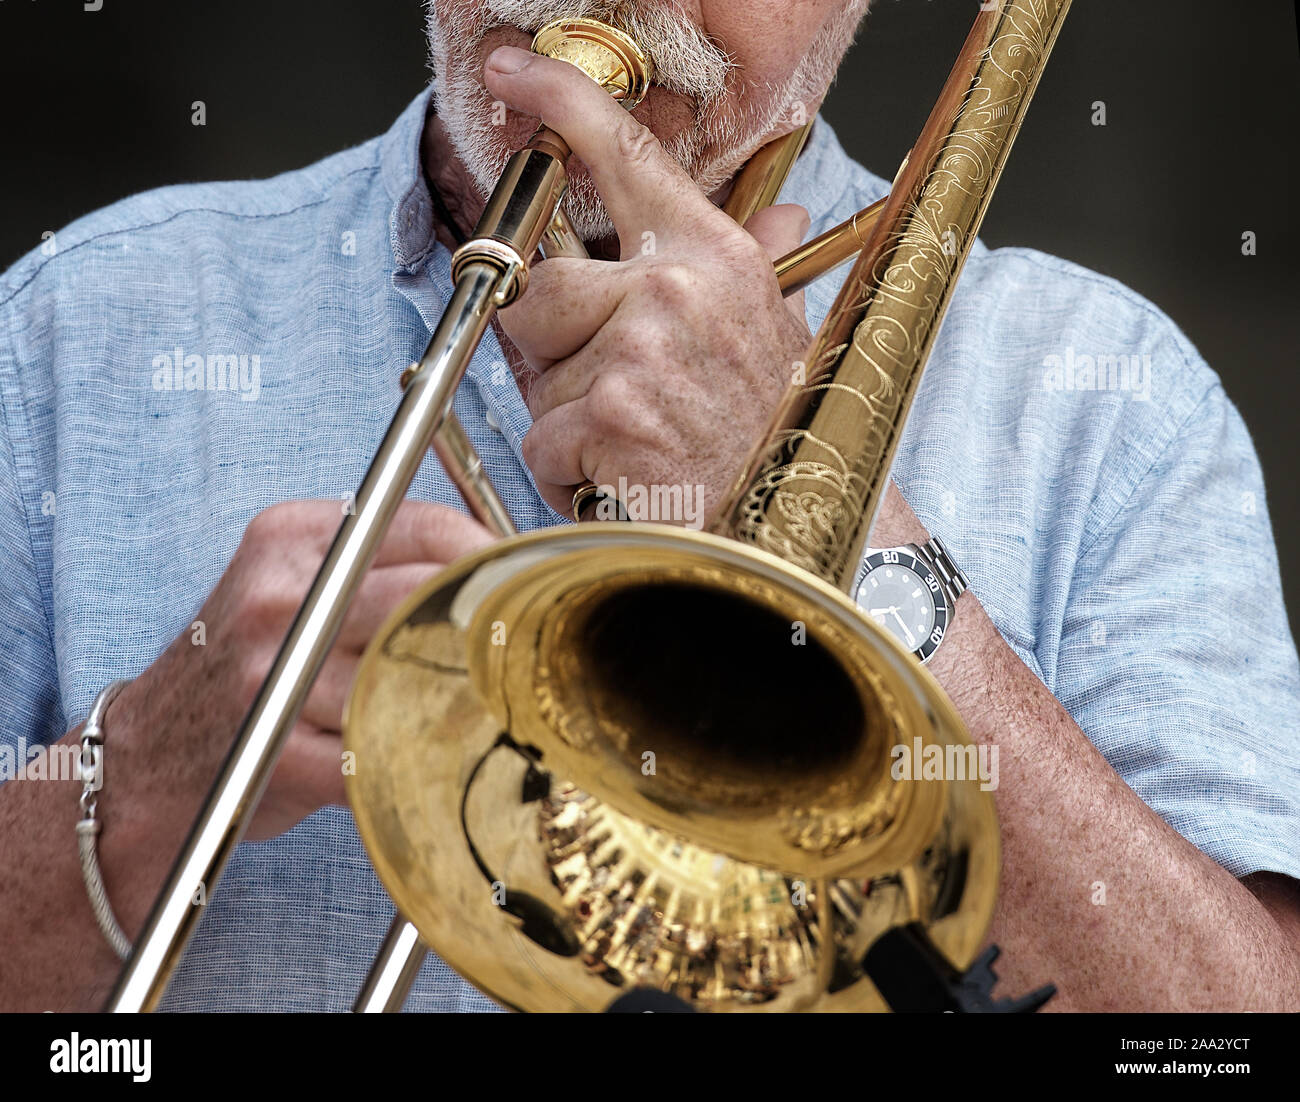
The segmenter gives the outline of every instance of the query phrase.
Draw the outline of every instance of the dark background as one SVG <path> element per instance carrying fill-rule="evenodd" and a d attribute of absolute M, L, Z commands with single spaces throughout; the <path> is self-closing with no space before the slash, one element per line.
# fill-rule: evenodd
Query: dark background
<path fill-rule="evenodd" d="M 1300 68 L 1294 0 L 1076 0 L 982 231 L 989 245 L 1026 244 L 1120 279 L 1170 313 L 1219 373 L 1251 430 L 1263 464 L 1294 629 L 1300 634 L 1300 502 L 1296 438 L 1300 229 L 1295 145 L 1300 132 Z M 385 131 L 427 79 L 422 9 L 418 0 L 103 0 L 102 10 L 88 13 L 80 0 L 0 0 L 0 105 L 7 165 L 0 175 L 0 269 L 39 243 L 41 233 L 136 191 L 177 182 L 266 176 L 298 167 Z M 851 156 L 888 178 L 918 132 L 974 16 L 977 0 L 877 0 L 824 110 Z M 190 125 L 191 102 L 207 103 L 207 126 Z M 1258 255 L 1240 253 L 1245 229 L 1258 234 Z M 1107 126 L 1092 126 L 1092 103 L 1106 102 Z"/>

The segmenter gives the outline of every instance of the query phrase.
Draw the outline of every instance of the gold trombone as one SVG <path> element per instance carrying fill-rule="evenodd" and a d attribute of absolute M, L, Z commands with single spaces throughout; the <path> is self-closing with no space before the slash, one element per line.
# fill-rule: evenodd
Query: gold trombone
<path fill-rule="evenodd" d="M 940 98 L 886 199 L 776 263 L 787 293 L 856 254 L 858 259 L 806 356 L 806 365 L 705 533 L 639 523 L 582 525 L 518 535 L 450 408 L 453 394 L 495 311 L 523 294 L 535 252 L 579 254 L 580 246 L 560 211 L 569 146 L 545 127 L 509 163 L 473 236 L 453 257 L 454 292 L 366 476 L 108 1004 L 113 1011 L 155 1007 L 199 916 L 190 899 L 201 882 L 210 893 L 244 829 L 359 583 L 430 442 L 475 515 L 505 539 L 446 568 L 396 610 L 368 648 L 347 706 L 343 737 L 358 766 L 347 782 L 358 831 L 399 912 L 356 1008 L 398 1009 L 428 945 L 493 998 L 517 1009 L 604 1009 L 620 993 L 647 986 L 707 1010 L 885 1009 L 890 979 L 870 962 L 892 933 L 908 929 L 957 971 L 974 963 L 992 916 L 1000 865 L 993 799 L 974 782 L 894 780 L 888 765 L 895 745 L 966 749 L 970 736 L 935 680 L 889 635 L 860 613 L 848 594 L 916 388 L 958 276 L 1070 0 L 1001 0 L 983 6 Z M 592 20 L 565 20 L 540 30 L 533 49 L 575 63 L 630 107 L 648 88 L 652 65 L 625 33 Z M 740 220 L 775 198 L 807 132 L 798 132 L 759 152 L 736 185 L 727 210 Z"/>

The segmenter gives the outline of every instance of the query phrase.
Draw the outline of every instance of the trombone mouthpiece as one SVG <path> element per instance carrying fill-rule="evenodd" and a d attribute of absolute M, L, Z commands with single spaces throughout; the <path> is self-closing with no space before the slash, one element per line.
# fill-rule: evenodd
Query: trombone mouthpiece
<path fill-rule="evenodd" d="M 652 60 L 628 34 L 608 24 L 589 18 L 554 20 L 541 28 L 534 37 L 531 47 L 534 52 L 574 64 L 629 110 L 641 102 L 648 90 L 654 69 Z"/>

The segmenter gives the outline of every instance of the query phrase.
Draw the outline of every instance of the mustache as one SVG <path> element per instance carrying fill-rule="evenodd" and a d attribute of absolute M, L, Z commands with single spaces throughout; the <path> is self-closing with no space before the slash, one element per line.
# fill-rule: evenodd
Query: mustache
<path fill-rule="evenodd" d="M 724 97 L 732 74 L 739 68 L 735 60 L 692 21 L 676 3 L 639 0 L 531 0 L 480 0 L 483 22 L 476 21 L 479 36 L 492 26 L 512 26 L 531 34 L 555 19 L 594 18 L 611 24 L 631 36 L 651 58 L 655 66 L 654 82 L 669 90 L 693 98 L 702 109 Z"/>

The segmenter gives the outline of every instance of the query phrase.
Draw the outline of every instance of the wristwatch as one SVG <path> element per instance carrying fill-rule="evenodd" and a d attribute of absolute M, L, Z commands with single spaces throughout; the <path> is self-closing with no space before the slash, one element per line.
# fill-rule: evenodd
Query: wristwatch
<path fill-rule="evenodd" d="M 968 579 L 951 558 L 941 540 L 935 536 L 923 545 L 910 544 L 890 549 L 869 549 L 860 569 L 854 592 L 856 602 L 870 617 L 896 637 L 924 663 L 935 653 L 953 616 L 957 598 L 969 585 Z"/>

